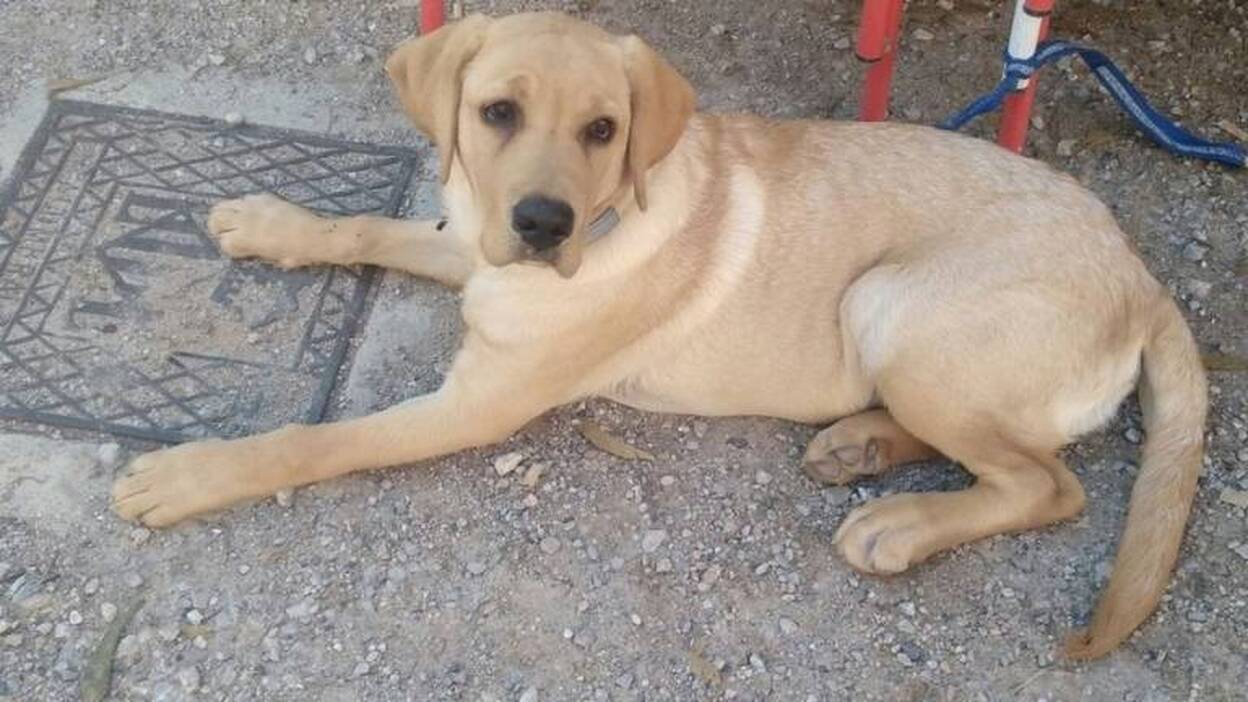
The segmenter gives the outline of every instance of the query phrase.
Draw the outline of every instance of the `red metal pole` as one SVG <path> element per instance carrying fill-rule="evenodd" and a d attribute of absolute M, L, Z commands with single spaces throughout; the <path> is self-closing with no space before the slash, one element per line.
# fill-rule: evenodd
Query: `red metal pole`
<path fill-rule="evenodd" d="M 420 34 L 427 34 L 437 29 L 443 25 L 445 21 L 445 13 L 444 0 L 421 0 Z"/>
<path fill-rule="evenodd" d="M 1002 114 L 998 129 L 997 144 L 1017 153 L 1021 152 L 1025 144 L 1030 115 L 1034 101 L 1037 82 L 1037 76 L 1033 75 L 1022 90 L 1011 92 L 1003 101 Z M 1025 13 L 1031 22 L 1039 21 L 1039 29 L 1037 41 L 1043 41 L 1048 33 L 1054 0 L 1027 0 L 1016 8 L 1016 13 Z M 1015 49 L 1014 41 L 1020 25 L 1017 18 L 1011 36 L 1011 49 Z M 1034 44 L 1026 56 L 1016 56 L 1020 58 L 1027 58 L 1034 54 Z"/>
<path fill-rule="evenodd" d="M 871 64 L 864 81 L 858 118 L 863 121 L 881 121 L 887 118 L 895 55 L 903 12 L 904 0 L 864 0 L 862 16 L 860 23 L 857 42 L 857 55 L 860 60 Z"/>

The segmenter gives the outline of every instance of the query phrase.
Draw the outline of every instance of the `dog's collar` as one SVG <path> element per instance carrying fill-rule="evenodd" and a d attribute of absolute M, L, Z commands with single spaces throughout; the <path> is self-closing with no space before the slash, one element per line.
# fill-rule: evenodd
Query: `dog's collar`
<path fill-rule="evenodd" d="M 620 223 L 620 217 L 617 211 L 614 207 L 608 207 L 587 226 L 587 234 L 588 240 L 592 242 L 604 236 L 613 230 Z"/>

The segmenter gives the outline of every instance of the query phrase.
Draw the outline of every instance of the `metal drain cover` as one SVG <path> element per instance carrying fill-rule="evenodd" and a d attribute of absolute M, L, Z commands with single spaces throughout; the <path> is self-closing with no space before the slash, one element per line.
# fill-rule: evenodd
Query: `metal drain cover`
<path fill-rule="evenodd" d="M 0 195 L 0 416 L 46 424 L 170 442 L 208 436 L 236 436 L 294 421 L 315 422 L 321 418 L 352 335 L 360 319 L 375 270 L 324 267 L 285 272 L 257 262 L 232 262 L 220 255 L 205 226 L 208 209 L 220 199 L 267 191 L 327 215 L 397 214 L 420 155 L 415 150 L 367 145 L 274 128 L 229 125 L 213 120 L 79 102 L 55 101 L 26 148 L 7 189 Z"/>

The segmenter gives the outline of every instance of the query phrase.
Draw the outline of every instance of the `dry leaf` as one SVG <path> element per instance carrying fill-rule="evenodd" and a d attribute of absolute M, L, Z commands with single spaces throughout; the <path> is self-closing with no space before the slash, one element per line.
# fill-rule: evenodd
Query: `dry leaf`
<path fill-rule="evenodd" d="M 624 460 L 638 460 L 651 461 L 655 460 L 653 455 L 643 450 L 634 447 L 608 433 L 598 425 L 592 422 L 586 421 L 581 423 L 579 429 L 582 436 L 592 444 L 601 450 Z"/>
<path fill-rule="evenodd" d="M 107 626 L 96 647 L 91 653 L 81 677 L 80 686 L 80 694 L 82 702 L 101 702 L 107 698 L 110 689 L 116 650 L 124 632 L 142 604 L 141 600 L 136 598 Z"/>
<path fill-rule="evenodd" d="M 722 685 L 722 675 L 712 662 L 706 659 L 702 652 L 703 644 L 699 643 L 688 651 L 688 662 L 690 670 L 695 676 L 705 684 L 712 687 L 718 687 Z"/>
<path fill-rule="evenodd" d="M 1241 356 L 1231 354 L 1219 353 L 1211 353 L 1209 354 L 1202 354 L 1202 361 L 1206 370 L 1213 372 L 1243 372 L 1248 371 L 1248 358 Z"/>
<path fill-rule="evenodd" d="M 55 79 L 47 81 L 47 92 L 49 96 L 54 96 L 62 92 L 73 90 L 91 85 L 105 80 L 108 76 L 104 75 L 90 78 L 71 78 Z"/>
<path fill-rule="evenodd" d="M 1217 123 L 1218 127 L 1236 139 L 1242 142 L 1248 142 L 1248 132 L 1238 126 L 1232 122 L 1224 119 Z"/>

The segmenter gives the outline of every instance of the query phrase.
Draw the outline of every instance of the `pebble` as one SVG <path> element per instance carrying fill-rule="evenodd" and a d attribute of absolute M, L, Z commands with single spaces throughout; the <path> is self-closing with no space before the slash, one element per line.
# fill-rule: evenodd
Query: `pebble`
<path fill-rule="evenodd" d="M 549 536 L 542 539 L 539 545 L 541 550 L 548 555 L 552 555 L 560 549 L 561 543 L 559 539 L 553 536 Z"/>
<path fill-rule="evenodd" d="M 501 477 L 506 476 L 513 472 L 525 459 L 524 455 L 518 452 L 510 452 L 496 457 L 493 462 L 493 467 L 497 475 Z"/>
<path fill-rule="evenodd" d="M 143 583 L 143 579 L 139 574 L 131 572 L 127 574 L 124 579 L 126 585 L 131 588 L 139 588 Z"/>
<path fill-rule="evenodd" d="M 673 568 L 671 560 L 665 557 L 659 559 L 655 566 L 655 572 L 661 574 L 671 572 Z"/>
<path fill-rule="evenodd" d="M 1203 300 L 1209 296 L 1213 288 L 1213 283 L 1195 279 L 1192 279 L 1185 282 L 1185 287 L 1189 295 L 1196 299 Z"/>
<path fill-rule="evenodd" d="M 290 618 L 302 620 L 310 618 L 319 611 L 319 606 L 316 601 L 310 598 L 306 598 L 295 604 L 286 608 L 285 612 Z"/>
<path fill-rule="evenodd" d="M 119 461 L 121 453 L 121 445 L 111 442 L 100 445 L 97 450 L 96 458 L 100 466 L 108 468 L 116 466 Z"/>
<path fill-rule="evenodd" d="M 756 483 L 764 486 L 770 484 L 772 481 L 772 476 L 767 472 L 762 470 L 758 470 L 755 476 Z"/>
<path fill-rule="evenodd" d="M 935 34 L 929 30 L 922 28 L 916 28 L 913 33 L 914 40 L 925 42 L 931 41 L 935 38 Z"/>
<path fill-rule="evenodd" d="M 1056 149 L 1057 155 L 1064 157 L 1068 157 L 1073 155 L 1074 149 L 1077 142 L 1073 139 L 1063 139 L 1058 142 Z"/>
<path fill-rule="evenodd" d="M 833 44 L 833 48 L 837 50 L 845 50 L 849 48 L 852 44 L 852 40 L 847 36 L 837 39 Z"/>
<path fill-rule="evenodd" d="M 668 535 L 665 530 L 658 529 L 656 530 L 647 530 L 644 534 L 642 540 L 642 548 L 645 553 L 654 553 L 666 540 Z"/>
<path fill-rule="evenodd" d="M 726 34 L 727 30 L 725 24 L 715 24 L 710 27 L 710 34 L 714 36 L 721 36 Z"/>
<path fill-rule="evenodd" d="M 231 126 L 238 126 L 244 123 L 244 118 L 242 114 L 238 112 L 229 112 L 224 115 L 224 121 Z"/>
<path fill-rule="evenodd" d="M 71 610 L 68 616 L 68 620 L 71 625 L 77 626 L 82 624 L 84 620 L 83 615 L 77 610 Z"/>
<path fill-rule="evenodd" d="M 955 6 L 954 0 L 937 0 L 937 6 L 941 9 L 945 11 L 952 11 Z"/>
<path fill-rule="evenodd" d="M 1140 430 L 1134 427 L 1130 427 L 1124 431 L 1124 438 L 1132 444 L 1139 444 L 1142 439 L 1142 434 Z"/>
<path fill-rule="evenodd" d="M 220 66 L 224 64 L 227 58 L 222 54 L 218 53 L 208 53 L 207 58 L 208 62 L 214 66 Z"/>
<path fill-rule="evenodd" d="M 518 702 L 539 702 L 539 694 L 536 687 L 528 687 L 521 695 Z"/>
<path fill-rule="evenodd" d="M 92 578 L 85 583 L 83 588 L 84 594 L 90 596 L 96 594 L 99 589 L 99 578 Z"/>
<path fill-rule="evenodd" d="M 1248 509 L 1248 491 L 1229 488 L 1222 488 L 1220 495 L 1220 500 L 1225 503 L 1240 508 Z"/>
<path fill-rule="evenodd" d="M 794 635 L 798 630 L 798 624 L 793 620 L 783 616 L 779 621 L 779 628 L 784 635 Z"/>
<path fill-rule="evenodd" d="M 529 467 L 525 473 L 521 481 L 524 486 L 530 489 L 534 489 L 538 486 L 539 482 L 545 471 L 545 464 L 537 463 Z"/>
<path fill-rule="evenodd" d="M 201 612 L 196 609 L 190 609 L 185 615 L 187 622 L 192 625 L 198 625 L 203 624 L 204 618 Z"/>
<path fill-rule="evenodd" d="M 697 586 L 699 591 L 704 593 L 707 592 L 714 586 L 721 576 L 722 572 L 722 568 L 718 565 L 710 565 L 704 572 Z"/>
<path fill-rule="evenodd" d="M 665 475 L 660 478 L 660 484 L 664 487 L 670 487 L 675 484 L 676 480 L 674 476 L 670 475 Z"/>
<path fill-rule="evenodd" d="M 141 545 L 145 543 L 150 539 L 152 532 L 146 528 L 140 527 L 135 527 L 129 531 L 129 537 L 135 545 Z"/>
<path fill-rule="evenodd" d="M 764 660 L 757 654 L 751 653 L 748 658 L 751 667 L 756 671 L 760 673 L 766 673 L 767 669 Z"/>
<path fill-rule="evenodd" d="M 193 667 L 181 669 L 176 675 L 177 680 L 183 689 L 189 692 L 193 692 L 199 688 L 201 683 L 201 677 L 197 668 Z"/>
<path fill-rule="evenodd" d="M 1198 262 L 1203 261 L 1209 249 L 1209 246 L 1201 242 L 1195 240 L 1191 240 L 1183 247 L 1182 252 L 1183 257 L 1188 260 L 1194 262 Z"/>
<path fill-rule="evenodd" d="M 352 676 L 357 678 L 367 676 L 371 671 L 371 667 L 369 663 L 362 661 L 356 665 L 352 672 Z"/>
<path fill-rule="evenodd" d="M 288 508 L 292 506 L 293 502 L 293 489 L 289 488 L 283 488 L 274 493 L 275 500 L 278 505 L 284 508 Z"/>
<path fill-rule="evenodd" d="M 306 64 L 311 65 L 316 63 L 318 56 L 316 49 L 312 47 L 308 47 L 303 54 L 303 59 Z"/>
<path fill-rule="evenodd" d="M 475 561 L 469 561 L 466 565 L 467 571 L 474 576 L 479 576 L 485 572 L 487 568 L 485 562 L 473 560 Z"/>
<path fill-rule="evenodd" d="M 116 605 L 110 602 L 105 602 L 101 604 L 100 609 L 101 616 L 105 623 L 111 623 L 115 618 L 118 612 Z"/>
<path fill-rule="evenodd" d="M 905 601 L 900 604 L 899 608 L 906 617 L 916 617 L 917 609 L 913 602 Z"/>

